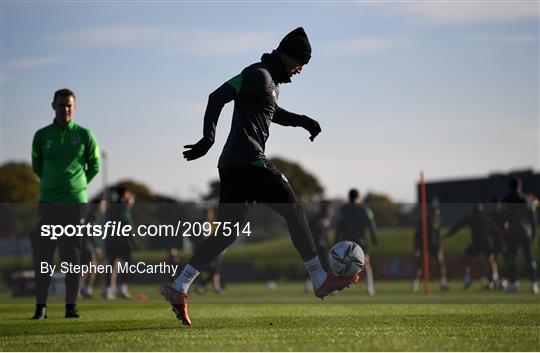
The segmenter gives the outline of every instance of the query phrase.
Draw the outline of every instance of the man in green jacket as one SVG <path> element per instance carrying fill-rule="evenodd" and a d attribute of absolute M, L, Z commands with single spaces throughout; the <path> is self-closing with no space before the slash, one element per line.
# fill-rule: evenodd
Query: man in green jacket
<path fill-rule="evenodd" d="M 47 294 L 51 277 L 50 273 L 42 272 L 42 263 L 52 264 L 57 244 L 60 250 L 60 261 L 79 265 L 81 237 L 60 237 L 54 240 L 41 235 L 42 225 L 75 225 L 81 223 L 85 205 L 88 201 L 87 186 L 99 171 L 99 162 L 100 154 L 97 142 L 91 131 L 75 123 L 72 118 L 76 108 L 76 96 L 70 89 L 62 89 L 55 92 L 52 104 L 55 115 L 53 122 L 35 133 L 32 145 L 32 168 L 40 179 L 39 214 L 41 218 L 38 229 L 32 240 L 36 290 L 36 312 L 32 319 L 42 319 L 47 317 L 46 308 Z M 66 297 L 66 318 L 79 318 L 76 305 L 78 291 L 79 273 L 67 273 L 65 277 Z"/>

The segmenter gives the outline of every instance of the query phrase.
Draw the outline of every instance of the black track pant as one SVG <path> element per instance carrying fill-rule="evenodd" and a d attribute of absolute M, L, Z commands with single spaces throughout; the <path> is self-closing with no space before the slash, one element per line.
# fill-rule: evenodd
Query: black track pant
<path fill-rule="evenodd" d="M 107 263 L 113 267 L 114 267 L 116 262 L 118 261 L 122 263 L 131 263 L 133 258 L 132 255 L 132 251 L 129 243 L 128 243 L 122 239 L 116 239 L 110 238 L 106 244 L 106 253 Z M 119 268 L 117 268 L 117 285 L 121 285 L 126 283 L 126 281 L 130 279 L 129 273 L 124 272 L 120 273 Z M 105 276 L 105 283 L 107 287 L 111 287 L 111 273 L 107 272 Z"/>
<path fill-rule="evenodd" d="M 509 234 L 508 237 L 506 258 L 508 265 L 508 274 L 510 281 L 514 281 L 517 279 L 516 270 L 516 258 L 519 248 L 521 248 L 526 262 L 526 267 L 528 271 L 529 277 L 532 282 L 536 281 L 536 264 L 533 257 L 532 252 L 532 239 L 526 234 Z"/>
<path fill-rule="evenodd" d="M 45 305 L 47 301 L 48 290 L 51 279 L 50 273 L 42 273 L 41 266 L 42 262 L 52 265 L 57 245 L 60 251 L 60 261 L 72 263 L 74 265 L 80 265 L 81 237 L 61 237 L 53 240 L 48 237 L 41 237 L 41 225 L 79 225 L 84 211 L 84 204 L 39 204 L 39 212 L 41 219 L 36 230 L 32 235 L 32 244 L 36 291 L 35 295 L 36 299 L 36 304 Z M 76 304 L 79 284 L 80 274 L 74 273 L 66 273 L 65 278 L 65 285 L 66 291 L 65 300 L 66 304 Z M 59 266 L 57 266 L 55 273 L 59 273 Z"/>
<path fill-rule="evenodd" d="M 312 235 L 309 229 L 303 208 L 299 203 L 289 183 L 279 170 L 271 165 L 269 167 L 247 166 L 220 168 L 219 171 L 221 186 L 220 194 L 219 215 L 220 222 L 240 223 L 242 229 L 250 209 L 249 206 L 254 202 L 265 204 L 281 215 L 285 220 L 288 226 L 293 244 L 304 261 L 311 259 L 316 256 Z M 236 235 L 225 236 L 221 230 L 216 235 L 207 238 L 196 250 L 190 264 L 199 271 L 207 266 L 210 262 L 235 241 Z"/>

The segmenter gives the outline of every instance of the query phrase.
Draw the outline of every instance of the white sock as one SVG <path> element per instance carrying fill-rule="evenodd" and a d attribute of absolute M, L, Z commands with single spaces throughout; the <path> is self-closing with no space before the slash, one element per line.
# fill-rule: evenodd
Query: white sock
<path fill-rule="evenodd" d="M 495 270 L 492 274 L 492 280 L 496 283 L 500 282 L 499 281 L 499 278 L 497 270 L 496 272 Z"/>
<path fill-rule="evenodd" d="M 318 256 L 316 256 L 310 260 L 303 262 L 308 272 L 312 282 L 315 289 L 319 288 L 325 280 L 327 276 L 327 274 L 323 269 L 319 260 Z"/>
<path fill-rule="evenodd" d="M 365 284 L 367 288 L 372 289 L 373 289 L 374 283 L 373 275 L 367 272 L 366 271 L 365 280 Z"/>
<path fill-rule="evenodd" d="M 441 276 L 440 281 L 440 285 L 442 286 L 446 286 L 448 285 L 447 278 L 446 276 Z"/>
<path fill-rule="evenodd" d="M 411 290 L 415 292 L 418 290 L 420 281 L 418 280 L 420 279 L 417 278 L 413 279 Z"/>
<path fill-rule="evenodd" d="M 188 263 L 184 268 L 181 273 L 178 277 L 173 283 L 173 287 L 182 293 L 187 293 L 190 286 L 199 274 L 199 271 L 198 271 L 190 265 Z"/>

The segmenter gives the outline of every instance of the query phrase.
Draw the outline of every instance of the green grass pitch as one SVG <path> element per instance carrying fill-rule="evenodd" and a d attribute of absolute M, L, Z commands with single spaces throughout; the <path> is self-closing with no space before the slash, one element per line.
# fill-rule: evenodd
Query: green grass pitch
<path fill-rule="evenodd" d="M 377 296 L 369 297 L 362 293 L 362 286 L 353 287 L 328 298 L 322 302 L 309 293 L 303 293 L 302 283 L 279 283 L 275 290 L 268 289 L 263 283 L 241 284 L 230 284 L 224 294 L 206 293 L 202 295 L 191 294 L 190 314 L 194 323 L 192 327 L 182 327 L 158 293 L 158 286 L 131 286 L 132 293 L 144 292 L 149 295 L 145 302 L 120 300 L 109 302 L 99 299 L 81 301 L 79 306 L 82 317 L 78 319 L 64 319 L 62 300 L 57 298 L 51 300 L 48 320 L 30 321 L 33 310 L 32 298 L 11 299 L 5 291 L 0 295 L 0 350 L 7 351 L 261 351 L 449 351 L 540 351 L 540 297 L 530 293 L 526 281 L 518 294 L 511 295 L 484 290 L 478 283 L 467 292 L 463 292 L 459 282 L 451 282 L 452 290 L 447 293 L 438 292 L 434 283 L 431 295 L 425 299 L 421 293 L 409 293 L 409 282 L 376 282 Z"/>

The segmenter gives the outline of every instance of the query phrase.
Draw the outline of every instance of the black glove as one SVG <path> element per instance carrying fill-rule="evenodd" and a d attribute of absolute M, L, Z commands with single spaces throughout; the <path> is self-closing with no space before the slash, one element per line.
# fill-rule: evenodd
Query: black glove
<path fill-rule="evenodd" d="M 183 152 L 183 157 L 189 161 L 197 159 L 205 155 L 214 143 L 207 138 L 203 137 L 203 138 L 193 145 L 185 145 L 184 148 L 188 149 Z"/>
<path fill-rule="evenodd" d="M 318 122 L 315 120 L 303 115 L 302 118 L 301 124 L 300 126 L 307 130 L 311 135 L 309 140 L 313 141 L 316 136 L 322 131 L 320 126 Z"/>

